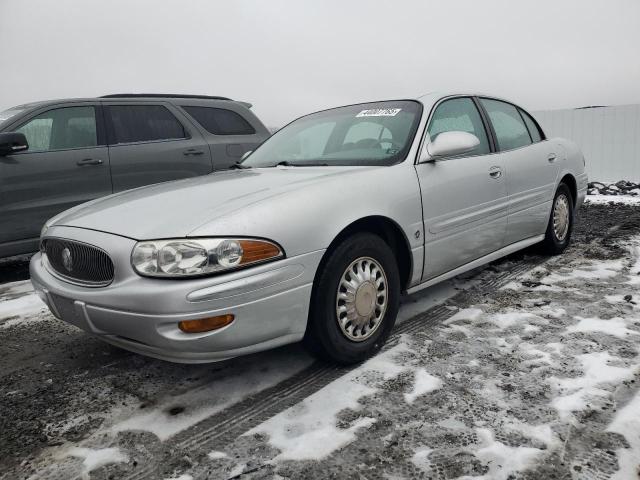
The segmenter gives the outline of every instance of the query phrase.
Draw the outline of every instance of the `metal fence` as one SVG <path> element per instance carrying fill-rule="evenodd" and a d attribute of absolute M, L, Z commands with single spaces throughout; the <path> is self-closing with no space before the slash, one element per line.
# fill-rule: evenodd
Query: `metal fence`
<path fill-rule="evenodd" d="M 563 137 L 575 141 L 581 148 L 585 156 L 590 181 L 613 182 L 620 180 L 640 181 L 640 105 L 623 105 L 621 106 L 591 107 L 563 110 L 557 110 L 533 112 L 543 128 L 548 137 Z"/>

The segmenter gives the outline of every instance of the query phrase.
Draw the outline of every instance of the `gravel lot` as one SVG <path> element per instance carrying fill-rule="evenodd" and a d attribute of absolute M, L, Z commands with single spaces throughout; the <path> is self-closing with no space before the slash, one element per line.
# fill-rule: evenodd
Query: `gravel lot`
<path fill-rule="evenodd" d="M 581 209 L 571 248 L 562 256 L 546 259 L 529 250 L 404 300 L 396 335 L 380 355 L 356 368 L 346 369 L 319 364 L 296 345 L 212 365 L 176 365 L 135 355 L 107 345 L 53 318 L 38 301 L 25 279 L 25 261 L 0 264 L 0 350 L 0 478 L 182 478 L 512 478 L 637 478 L 640 452 L 640 205 L 587 205 Z"/>

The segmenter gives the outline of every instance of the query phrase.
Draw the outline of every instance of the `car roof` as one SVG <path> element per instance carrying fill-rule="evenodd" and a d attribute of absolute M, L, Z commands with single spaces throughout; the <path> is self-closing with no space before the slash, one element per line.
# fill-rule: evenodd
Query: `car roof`
<path fill-rule="evenodd" d="M 227 97 L 203 95 L 171 94 L 147 93 L 124 93 L 122 94 L 112 94 L 96 97 L 88 97 L 66 98 L 38 101 L 12 107 L 9 109 L 28 109 L 63 103 L 86 102 L 94 102 L 120 100 L 132 101 L 165 101 L 182 105 L 190 105 L 219 104 L 229 102 L 242 105 L 247 108 L 251 108 L 252 104 L 248 102 L 234 100 Z"/>
<path fill-rule="evenodd" d="M 440 100 L 447 97 L 464 96 L 483 97 L 503 101 L 511 104 L 515 104 L 512 101 L 498 96 L 481 92 L 441 91 L 433 91 L 417 96 L 415 99 L 421 102 L 426 106 L 431 106 Z"/>

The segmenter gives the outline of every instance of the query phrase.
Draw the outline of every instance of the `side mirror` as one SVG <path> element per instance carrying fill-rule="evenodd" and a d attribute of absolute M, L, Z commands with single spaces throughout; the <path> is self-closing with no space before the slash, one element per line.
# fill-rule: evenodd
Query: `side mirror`
<path fill-rule="evenodd" d="M 245 152 L 242 156 L 240 160 L 240 161 L 244 161 L 252 152 L 250 149 L 249 151 Z"/>
<path fill-rule="evenodd" d="M 469 152 L 478 146 L 480 143 L 479 139 L 471 133 L 459 131 L 450 131 L 440 133 L 435 140 L 427 144 L 420 160 L 421 162 L 434 161 L 441 158 L 453 156 Z"/>
<path fill-rule="evenodd" d="M 16 132 L 7 132 L 5 133 L 0 133 L 0 156 L 5 156 L 10 155 L 14 153 L 25 151 L 29 148 L 28 143 L 24 134 Z"/>

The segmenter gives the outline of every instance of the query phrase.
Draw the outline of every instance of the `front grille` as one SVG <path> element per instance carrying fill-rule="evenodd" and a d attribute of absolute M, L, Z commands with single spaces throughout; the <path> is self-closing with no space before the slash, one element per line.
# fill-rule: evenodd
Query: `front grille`
<path fill-rule="evenodd" d="M 46 255 L 48 263 L 55 273 L 72 282 L 93 286 L 106 286 L 113 280 L 114 274 L 113 263 L 107 253 L 100 249 L 91 245 L 79 242 L 54 238 L 44 239 L 42 247 Z"/>

